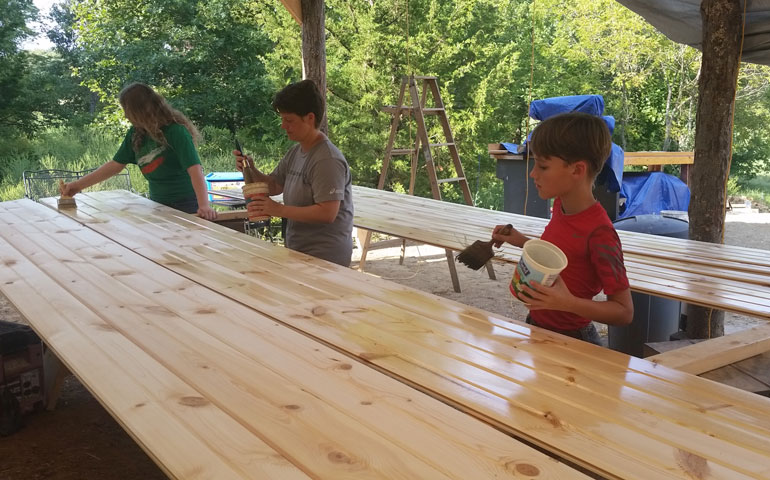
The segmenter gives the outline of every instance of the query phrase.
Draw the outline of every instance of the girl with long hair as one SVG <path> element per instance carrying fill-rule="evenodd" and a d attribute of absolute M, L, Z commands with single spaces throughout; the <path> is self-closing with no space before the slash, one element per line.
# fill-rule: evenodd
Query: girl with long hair
<path fill-rule="evenodd" d="M 209 206 L 207 189 L 199 156 L 196 147 L 201 137 L 197 129 L 186 116 L 169 105 L 165 99 L 150 87 L 141 83 L 133 83 L 123 88 L 118 97 L 126 117 L 132 125 L 114 157 L 93 172 L 75 181 L 62 185 L 61 195 L 73 195 L 88 187 L 105 180 L 121 172 L 127 164 L 136 164 L 148 181 L 150 199 L 179 210 L 211 220 L 216 219 L 216 212 Z"/>

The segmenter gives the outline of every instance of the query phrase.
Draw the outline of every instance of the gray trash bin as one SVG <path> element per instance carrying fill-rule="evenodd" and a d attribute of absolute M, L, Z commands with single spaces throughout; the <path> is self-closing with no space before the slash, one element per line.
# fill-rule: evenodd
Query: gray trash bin
<path fill-rule="evenodd" d="M 632 296 L 634 307 L 634 315 L 632 324 L 628 326 L 608 326 L 608 344 L 611 349 L 642 358 L 644 344 L 649 342 L 668 341 L 671 334 L 676 333 L 679 329 L 681 302 L 651 295 L 632 292 Z M 618 220 L 614 224 L 616 230 L 636 232 L 670 237 L 687 239 L 689 235 L 689 226 L 687 220 L 659 215 L 639 215 Z"/>

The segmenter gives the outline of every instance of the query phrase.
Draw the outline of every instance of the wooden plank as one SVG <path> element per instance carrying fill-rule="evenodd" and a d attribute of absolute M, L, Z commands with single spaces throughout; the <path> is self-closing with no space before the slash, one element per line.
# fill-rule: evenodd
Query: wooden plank
<path fill-rule="evenodd" d="M 698 478 L 688 459 L 708 468 L 710 478 L 761 478 L 770 474 L 770 418 L 766 417 L 770 401 L 671 369 L 600 348 L 359 273 L 222 229 L 201 219 L 176 214 L 145 199 L 109 192 L 100 195 L 90 194 L 80 202 L 78 212 L 66 212 L 106 236 L 113 237 L 154 261 L 308 334 L 466 412 L 608 478 Z"/>
<path fill-rule="evenodd" d="M 39 273 L 33 280 L 75 299 L 64 304 L 83 305 L 92 314 L 74 320 L 88 328 L 120 340 L 168 369 L 170 379 L 178 378 L 196 389 L 195 406 L 214 405 L 256 437 L 266 439 L 276 451 L 243 463 L 243 478 L 292 478 L 290 469 L 285 476 L 267 474 L 257 466 L 273 463 L 278 452 L 313 478 L 357 478 L 407 479 L 420 478 L 519 478 L 522 473 L 535 472 L 545 478 L 587 478 L 574 470 L 468 416 L 355 361 L 248 308 L 184 278 L 94 232 L 27 200 L 0 205 L 0 230 L 18 254 L 3 261 L 37 265 Z M 252 453 L 252 442 L 237 438 L 211 449 L 235 452 L 228 458 L 237 459 L 240 452 Z M 133 357 L 107 347 L 111 363 L 133 368 Z M 175 449 L 184 449 L 187 439 L 185 435 L 159 438 Z M 148 230 L 173 233 L 154 218 L 145 216 Z M 12 291 L 12 297 L 37 302 L 37 296 Z M 163 461 L 167 455 L 155 444 L 147 450 Z M 156 430 L 165 428 L 166 418 L 161 414 L 153 418 Z M 241 478 L 235 475 L 212 474 L 206 478 Z M 123 418 L 130 428 L 134 420 L 130 410 Z M 35 320 L 45 317 L 45 312 L 30 312 Z M 209 422 L 201 422 L 203 439 Z M 188 253 L 180 249 L 175 255 L 183 257 Z M 177 396 L 169 396 L 169 402 L 177 403 Z M 81 335 L 73 333 L 75 343 Z"/>
<path fill-rule="evenodd" d="M 712 339 L 674 350 L 649 357 L 646 359 L 652 362 L 693 374 L 699 374 L 752 357 L 770 350 L 770 324 L 754 327 L 729 335 Z"/>
<path fill-rule="evenodd" d="M 219 408 L 205 402 L 199 392 L 169 372 L 164 366 L 120 335 L 115 335 L 112 327 L 17 250 L 13 244 L 8 244 L 5 225 L 0 233 L 0 245 L 4 266 L 0 271 L 0 289 L 15 305 L 54 352 L 160 467 L 172 478 L 186 479 L 191 478 L 308 478 L 274 450 L 232 419 Z"/>
<path fill-rule="evenodd" d="M 217 221 L 242 220 L 246 220 L 248 216 L 248 210 L 242 209 L 240 210 L 233 210 L 222 212 L 217 212 Z"/>
<path fill-rule="evenodd" d="M 302 19 L 301 4 L 300 0 L 281 0 L 281 2 L 284 6 L 289 12 L 297 23 L 301 26 L 302 24 Z"/>
<path fill-rule="evenodd" d="M 672 152 L 650 151 L 642 151 L 638 152 L 624 152 L 624 166 L 645 166 L 674 164 L 685 165 L 694 164 L 694 152 Z M 503 159 L 512 159 L 521 158 L 521 155 L 514 154 L 503 148 L 500 143 L 492 143 L 488 145 L 488 154 L 494 158 Z"/>
<path fill-rule="evenodd" d="M 770 319 L 770 256 L 766 251 L 619 231 L 632 290 Z M 512 223 L 524 234 L 536 238 L 542 233 L 547 220 L 453 204 L 444 204 L 440 209 L 430 199 L 409 197 L 389 192 L 377 192 L 361 187 L 354 187 L 355 214 L 354 222 L 357 226 L 450 249 L 459 250 L 479 239 L 488 240 L 494 225 Z M 505 245 L 494 259 L 517 263 L 521 249 Z"/>
<path fill-rule="evenodd" d="M 620 232 L 626 266 L 632 290 L 639 292 L 762 318 L 770 318 L 770 256 L 767 251 L 630 232 Z M 536 239 L 542 232 L 548 220 L 405 195 L 353 186 L 355 209 L 354 224 L 358 227 L 421 242 L 456 251 L 460 251 L 477 239 L 488 240 L 494 225 L 512 223 L 525 235 Z M 505 244 L 493 260 L 514 263 L 518 262 L 521 250 Z"/>
<path fill-rule="evenodd" d="M 747 391 L 770 396 L 770 351 L 723 367 L 698 375 L 704 378 Z M 708 341 L 704 339 L 693 340 L 686 339 L 684 340 L 648 343 L 644 345 L 644 354 L 645 358 L 661 353 L 667 352 L 698 343 Z"/>
<path fill-rule="evenodd" d="M 650 151 L 643 151 L 639 152 L 624 152 L 624 166 L 635 165 L 655 165 L 678 164 L 694 164 L 694 152 L 672 152 Z"/>

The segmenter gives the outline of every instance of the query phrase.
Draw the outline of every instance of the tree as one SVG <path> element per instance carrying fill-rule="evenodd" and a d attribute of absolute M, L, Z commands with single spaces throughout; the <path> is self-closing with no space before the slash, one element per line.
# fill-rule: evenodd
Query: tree
<path fill-rule="evenodd" d="M 127 82 L 140 81 L 153 85 L 198 124 L 225 128 L 232 132 L 249 125 L 261 125 L 269 108 L 269 100 L 272 87 L 266 80 L 262 56 L 273 47 L 259 30 L 252 28 L 244 17 L 246 6 L 237 0 L 202 2 L 152 0 L 103 2 L 96 0 L 73 0 L 76 17 L 77 45 L 83 48 L 84 56 L 78 71 L 88 86 L 107 102 L 112 113 L 118 112 L 113 98 Z"/>
<path fill-rule="evenodd" d="M 19 50 L 19 43 L 34 33 L 27 27 L 27 23 L 36 17 L 37 11 L 33 4 L 32 0 L 0 0 L 0 65 L 0 123 L 0 127 L 12 127 L 27 131 L 33 131 L 35 124 L 35 117 L 28 104 L 25 100 L 26 89 L 23 81 L 27 66 L 27 53 Z"/>

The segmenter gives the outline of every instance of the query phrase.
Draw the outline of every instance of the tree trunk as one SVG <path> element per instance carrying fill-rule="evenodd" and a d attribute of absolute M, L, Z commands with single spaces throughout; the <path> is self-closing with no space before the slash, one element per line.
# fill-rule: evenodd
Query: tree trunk
<path fill-rule="evenodd" d="M 325 40 L 325 23 L 324 0 L 301 0 L 302 28 L 302 44 L 303 78 L 314 80 L 324 98 L 324 106 L 326 106 L 326 63 Z M 328 134 L 326 107 L 320 126 L 321 131 Z"/>
<path fill-rule="evenodd" d="M 742 12 L 739 0 L 702 0 L 701 13 L 703 25 L 703 45 L 702 68 L 699 86 L 698 108 L 696 116 L 695 157 L 692 171 L 691 198 L 689 209 L 690 226 L 689 233 L 691 239 L 722 244 L 724 224 L 725 186 L 729 172 L 734 101 L 739 64 Z M 724 312 L 716 311 L 710 313 L 710 309 L 701 307 L 689 307 L 688 312 L 687 333 L 690 338 L 707 338 L 724 335 Z"/>

